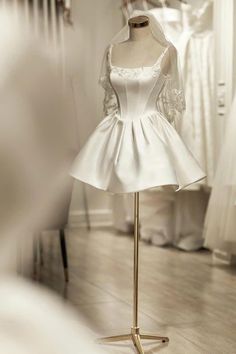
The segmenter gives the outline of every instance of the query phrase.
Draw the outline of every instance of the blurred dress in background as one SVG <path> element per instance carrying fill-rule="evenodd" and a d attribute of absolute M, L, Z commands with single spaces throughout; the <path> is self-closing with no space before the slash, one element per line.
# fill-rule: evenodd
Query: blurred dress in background
<path fill-rule="evenodd" d="M 236 176 L 236 122 L 235 118 L 236 114 L 236 97 L 235 95 L 230 113 L 227 121 L 225 135 L 218 163 L 215 177 L 206 217 L 204 234 L 205 238 L 205 246 L 213 250 L 220 250 L 232 255 L 236 255 Z"/>
<path fill-rule="evenodd" d="M 213 1 L 205 1 L 202 6 L 194 10 L 190 5 L 182 4 L 183 27 L 183 31 L 176 44 L 180 55 L 180 60 L 183 71 L 183 76 L 186 99 L 186 110 L 183 118 L 180 124 L 180 132 L 181 136 L 197 160 L 204 171 L 206 171 L 207 178 L 198 183 L 205 185 L 211 186 L 215 170 L 215 156 L 216 150 L 215 129 L 214 92 L 215 88 L 214 39 L 212 24 L 213 14 Z"/>

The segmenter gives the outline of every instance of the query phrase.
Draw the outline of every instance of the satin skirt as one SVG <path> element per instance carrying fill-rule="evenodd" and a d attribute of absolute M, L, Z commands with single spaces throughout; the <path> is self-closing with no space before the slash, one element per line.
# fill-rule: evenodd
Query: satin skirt
<path fill-rule="evenodd" d="M 133 120 L 125 119 L 120 119 L 118 114 L 109 115 L 102 120 L 76 158 L 71 169 L 71 175 L 75 178 L 99 189 L 115 193 L 128 193 L 140 191 L 154 187 L 168 185 L 174 186 L 176 190 L 180 190 L 189 185 L 206 177 L 194 157 L 185 145 L 174 128 L 160 112 L 151 112 L 141 117 Z"/>

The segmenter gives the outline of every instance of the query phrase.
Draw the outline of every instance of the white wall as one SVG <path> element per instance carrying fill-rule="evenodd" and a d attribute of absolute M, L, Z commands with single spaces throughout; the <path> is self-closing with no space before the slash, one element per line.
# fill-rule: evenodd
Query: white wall
<path fill-rule="evenodd" d="M 76 117 L 78 125 L 78 142 L 79 146 L 83 145 L 95 127 L 102 118 L 102 112 L 103 90 L 98 86 L 98 81 L 103 54 L 112 37 L 119 31 L 123 24 L 122 14 L 120 8 L 120 1 L 116 0 L 101 0 L 97 1 L 91 0 L 81 0 L 83 1 L 72 0 L 72 7 L 73 29 L 66 29 L 66 69 L 70 79 L 70 84 L 74 87 L 76 106 Z M 88 186 L 82 186 L 82 183 L 76 181 L 74 188 L 71 207 L 70 218 L 74 224 L 84 212 L 83 188 L 85 188 L 91 215 L 95 220 L 109 217 L 110 212 L 109 197 L 105 192 L 100 191 Z"/>
<path fill-rule="evenodd" d="M 218 146 L 221 147 L 223 136 L 224 138 L 224 128 L 231 105 L 233 94 L 235 67 L 235 60 L 234 56 L 235 46 L 235 38 L 236 4 L 234 0 L 228 0 L 227 2 L 223 2 L 220 0 L 214 0 L 214 18 L 215 40 L 216 77 L 217 111 L 217 128 Z"/>

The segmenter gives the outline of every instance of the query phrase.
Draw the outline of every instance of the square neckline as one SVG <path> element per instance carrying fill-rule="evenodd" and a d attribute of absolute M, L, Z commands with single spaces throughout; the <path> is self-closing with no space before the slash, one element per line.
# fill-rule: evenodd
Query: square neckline
<path fill-rule="evenodd" d="M 108 56 L 109 58 L 109 64 L 111 67 L 112 68 L 117 68 L 123 70 L 142 70 L 148 68 L 146 69 L 151 69 L 155 67 L 155 66 L 159 64 L 162 58 L 165 54 L 170 46 L 166 46 L 166 47 L 155 62 L 152 65 L 148 66 L 142 66 L 136 67 L 130 68 L 132 67 L 126 67 L 114 65 L 113 66 L 111 58 L 112 56 L 112 49 L 114 45 L 112 43 L 109 48 Z"/>

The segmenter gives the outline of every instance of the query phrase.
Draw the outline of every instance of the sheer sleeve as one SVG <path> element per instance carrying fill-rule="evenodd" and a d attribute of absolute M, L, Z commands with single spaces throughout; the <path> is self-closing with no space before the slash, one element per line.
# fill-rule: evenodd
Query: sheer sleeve
<path fill-rule="evenodd" d="M 105 116 L 116 113 L 118 110 L 118 105 L 116 96 L 113 88 L 110 82 L 110 48 L 108 48 L 105 53 L 103 61 L 102 66 L 101 74 L 99 79 L 99 83 L 103 88 L 105 92 L 104 96 L 103 105 L 103 111 Z"/>
<path fill-rule="evenodd" d="M 177 128 L 178 123 L 182 116 L 185 110 L 186 105 L 180 69 L 178 62 L 178 56 L 177 51 L 172 44 L 168 49 L 168 53 L 166 57 L 162 66 L 164 81 L 163 87 L 161 93 L 158 98 L 157 104 L 162 113 L 163 113 L 170 123 L 174 124 Z"/>

